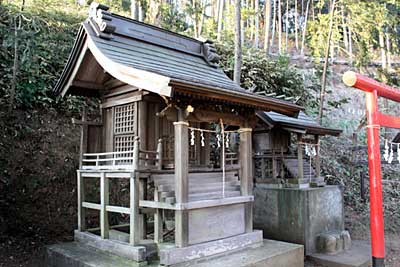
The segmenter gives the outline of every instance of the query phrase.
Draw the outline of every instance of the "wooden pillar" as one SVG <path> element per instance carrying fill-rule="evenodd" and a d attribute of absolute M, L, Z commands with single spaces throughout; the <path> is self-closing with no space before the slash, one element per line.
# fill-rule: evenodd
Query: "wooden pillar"
<path fill-rule="evenodd" d="M 316 149 L 315 165 L 316 169 L 316 178 L 320 178 L 321 174 L 320 156 L 319 141 L 319 135 L 315 135 L 315 143 L 317 144 Z"/>
<path fill-rule="evenodd" d="M 88 135 L 88 125 L 84 122 L 87 122 L 87 119 L 86 108 L 84 107 L 82 112 L 81 125 L 80 147 L 80 151 L 79 166 L 80 170 L 82 166 L 83 154 L 86 153 L 87 153 Z"/>
<path fill-rule="evenodd" d="M 82 176 L 80 171 L 78 169 L 77 174 L 77 184 L 78 212 L 78 231 L 84 231 L 86 228 L 85 212 L 85 208 L 82 207 L 82 202 L 86 201 L 85 200 L 84 179 Z"/>
<path fill-rule="evenodd" d="M 176 202 L 177 204 L 184 203 L 188 202 L 188 165 L 189 161 L 188 154 L 189 150 L 188 135 L 188 128 L 189 124 L 185 121 L 181 120 L 177 122 L 174 122 L 175 136 L 175 147 L 174 151 L 175 169 L 175 186 Z M 177 210 L 175 213 L 175 243 L 177 247 L 184 247 L 188 245 L 188 216 L 187 211 Z"/>
<path fill-rule="evenodd" d="M 137 171 L 139 166 L 139 137 L 135 137 L 134 148 L 133 171 L 130 176 L 130 237 L 129 241 L 131 245 L 138 245 L 140 238 L 140 234 L 139 211 L 139 175 Z"/>
<path fill-rule="evenodd" d="M 103 172 L 101 173 L 100 182 L 100 224 L 101 238 L 106 239 L 110 238 L 109 237 L 109 228 L 108 213 L 106 209 L 107 205 L 109 205 L 109 183 L 108 178 L 105 177 L 105 173 Z"/>
<path fill-rule="evenodd" d="M 149 118 L 148 113 L 148 106 L 146 101 L 140 101 L 137 106 L 138 108 L 138 126 L 137 130 L 140 142 L 138 147 L 143 150 L 148 150 L 148 133 L 149 133 L 148 129 L 149 125 L 148 118 Z M 146 214 L 139 214 L 140 232 L 140 239 L 146 239 L 147 226 L 146 219 Z M 139 199 L 146 199 L 147 184 L 145 180 L 139 178 Z M 149 162 L 144 160 L 140 160 L 140 166 L 144 166 Z"/>
<path fill-rule="evenodd" d="M 201 165 L 205 166 L 209 166 L 210 164 L 210 149 L 211 151 L 210 144 L 210 133 L 206 132 L 203 132 L 204 138 L 205 147 L 201 147 L 200 162 Z M 201 123 L 200 126 L 203 129 L 209 129 L 209 123 Z"/>
<path fill-rule="evenodd" d="M 240 167 L 240 180 L 241 194 L 244 196 L 253 195 L 253 191 L 252 156 L 252 128 L 246 128 L 242 127 L 239 129 L 240 137 L 240 153 L 239 157 Z M 253 202 L 245 203 L 245 228 L 246 232 L 253 232 Z"/>
<path fill-rule="evenodd" d="M 272 148 L 272 177 L 274 180 L 277 176 L 277 171 L 278 167 L 277 166 L 277 162 L 275 154 L 275 150 L 276 149 Z"/>
<path fill-rule="evenodd" d="M 297 144 L 298 162 L 298 179 L 302 179 L 304 175 L 303 174 L 303 156 L 302 139 L 303 135 L 300 133 L 298 133 L 297 136 L 297 140 L 298 144 Z"/>
<path fill-rule="evenodd" d="M 156 209 L 156 211 L 154 215 L 154 242 L 157 243 L 162 243 L 163 241 L 163 223 L 162 210 L 160 209 Z M 160 197 L 157 186 L 156 188 L 155 186 L 154 193 L 154 201 L 158 202 L 160 201 Z"/>

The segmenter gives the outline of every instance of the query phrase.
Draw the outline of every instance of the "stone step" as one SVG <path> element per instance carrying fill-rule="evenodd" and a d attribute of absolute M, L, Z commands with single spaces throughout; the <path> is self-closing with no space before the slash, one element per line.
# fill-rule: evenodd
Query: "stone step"
<path fill-rule="evenodd" d="M 279 241 L 264 239 L 262 246 L 243 249 L 235 252 L 223 255 L 211 257 L 198 262 L 191 262 L 172 265 L 170 267 L 246 267 L 253 267 L 257 266 L 270 267 L 304 267 L 304 255 L 303 246 Z"/>
<path fill-rule="evenodd" d="M 147 262 L 138 262 L 121 257 L 102 251 L 98 250 L 86 245 L 76 242 L 72 242 L 70 243 L 65 243 L 52 245 L 47 247 L 44 266 L 49 267 L 138 267 L 147 266 Z"/>

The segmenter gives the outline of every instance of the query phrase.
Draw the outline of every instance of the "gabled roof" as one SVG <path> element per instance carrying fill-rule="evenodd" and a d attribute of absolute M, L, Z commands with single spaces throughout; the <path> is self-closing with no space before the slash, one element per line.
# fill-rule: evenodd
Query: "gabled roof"
<path fill-rule="evenodd" d="M 343 130 L 328 128 L 324 127 L 319 124 L 313 119 L 307 115 L 302 111 L 300 111 L 297 117 L 291 117 L 275 112 L 270 112 L 258 111 L 257 116 L 271 128 L 280 128 L 285 129 L 289 131 L 298 132 L 307 134 L 328 135 L 338 136 Z"/>
<path fill-rule="evenodd" d="M 199 92 L 216 97 L 223 96 L 265 110 L 275 110 L 287 114 L 296 114 L 303 108 L 287 101 L 256 95 L 242 88 L 231 80 L 218 66 L 219 57 L 212 42 L 208 41 L 204 42 L 146 24 L 108 12 L 108 7 L 92 2 L 88 19 L 82 23 L 73 48 L 65 68 L 53 91 L 57 94 L 65 95 L 68 90 L 75 92 L 79 89 L 86 90 L 88 86 L 95 89 L 101 88 L 108 75 L 132 86 L 162 95 L 170 97 L 180 88 L 190 89 L 190 92 Z M 98 86 L 88 85 L 95 82 L 89 79 L 78 81 L 76 77 L 92 70 L 91 74 L 86 74 L 87 78 L 95 76 Z M 96 66 L 84 66 L 90 62 L 96 62 L 98 71 L 92 71 Z"/>

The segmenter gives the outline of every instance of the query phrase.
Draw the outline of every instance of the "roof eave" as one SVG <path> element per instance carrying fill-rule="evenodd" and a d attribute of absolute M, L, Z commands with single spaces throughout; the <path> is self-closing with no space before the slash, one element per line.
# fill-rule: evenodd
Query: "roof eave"
<path fill-rule="evenodd" d="M 209 97 L 223 100 L 224 99 L 230 101 L 253 106 L 258 109 L 266 111 L 273 111 L 281 113 L 286 115 L 293 116 L 297 115 L 301 110 L 304 110 L 304 108 L 295 104 L 281 100 L 265 97 L 260 96 L 248 93 L 231 90 L 224 89 L 195 84 L 194 83 L 171 80 L 171 85 L 174 92 L 180 92 Z"/>

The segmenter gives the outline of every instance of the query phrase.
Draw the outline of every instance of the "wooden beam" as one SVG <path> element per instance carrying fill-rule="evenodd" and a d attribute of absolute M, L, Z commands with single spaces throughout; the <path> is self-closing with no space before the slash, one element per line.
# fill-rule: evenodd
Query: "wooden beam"
<path fill-rule="evenodd" d="M 189 124 L 185 121 L 174 122 L 175 136 L 175 147 L 174 151 L 175 167 L 175 186 L 176 202 L 177 204 L 184 203 L 188 202 L 188 171 L 189 159 L 188 154 L 189 150 L 188 135 L 188 128 Z M 175 212 L 175 243 L 177 247 L 184 247 L 188 245 L 188 215 L 187 211 L 179 210 Z M 177 117 L 183 117 L 182 115 Z M 183 112 L 180 110 L 181 114 Z"/>
<path fill-rule="evenodd" d="M 103 172 L 101 173 L 100 184 L 100 207 L 101 205 L 100 214 L 100 224 L 101 236 L 104 240 L 109 238 L 109 228 L 108 213 L 106 209 L 107 205 L 109 205 L 109 180 L 105 177 L 105 173 Z"/>
<path fill-rule="evenodd" d="M 139 175 L 137 171 L 139 167 L 139 141 L 136 137 L 134 144 L 134 154 L 133 167 L 134 171 L 130 175 L 130 230 L 129 243 L 132 245 L 137 245 L 140 240 L 140 234 L 139 211 Z"/>
<path fill-rule="evenodd" d="M 243 127 L 239 128 L 240 138 L 240 150 L 239 154 L 240 160 L 240 178 L 241 196 L 248 196 L 252 195 L 253 189 L 253 177 L 252 170 L 253 172 L 252 157 L 252 129 L 247 127 L 248 123 L 244 123 Z M 253 203 L 245 203 L 245 228 L 246 232 L 253 232 Z"/>
<path fill-rule="evenodd" d="M 297 143 L 298 168 L 298 179 L 302 179 L 304 175 L 303 174 L 303 150 L 302 143 L 303 135 L 300 133 L 298 133 L 297 135 L 297 139 L 298 145 Z"/>
<path fill-rule="evenodd" d="M 84 89 L 97 90 L 104 90 L 104 86 L 102 84 L 98 84 L 93 82 L 84 81 L 76 80 L 72 82 L 72 86 L 77 87 Z"/>
<path fill-rule="evenodd" d="M 85 200 L 84 179 L 82 176 L 80 171 L 77 171 L 77 190 L 78 200 L 77 198 L 78 204 L 78 231 L 83 231 L 86 229 L 85 210 L 82 205 L 82 201 L 83 203 Z"/>
<path fill-rule="evenodd" d="M 236 114 L 230 113 L 225 113 L 213 111 L 199 110 L 195 109 L 195 111 L 189 115 L 187 119 L 190 121 L 197 122 L 218 123 L 221 117 L 224 121 L 224 124 L 240 126 L 241 123 L 246 120 L 244 117 Z"/>
<path fill-rule="evenodd" d="M 162 210 L 160 209 L 156 209 L 156 213 L 154 215 L 154 242 L 157 243 L 162 243 L 163 241 L 163 223 Z M 156 202 L 160 201 L 159 197 L 159 193 L 157 189 L 157 187 L 155 187 L 154 192 L 154 201 Z"/>
<path fill-rule="evenodd" d="M 86 123 L 87 119 L 86 114 L 86 109 L 87 108 L 83 107 L 81 125 L 80 147 L 80 151 L 79 166 L 80 170 L 82 167 L 83 154 L 86 153 L 87 153 L 88 141 L 88 126 Z"/>
<path fill-rule="evenodd" d="M 69 79 L 67 83 L 63 89 L 62 88 L 61 96 L 64 97 L 68 90 L 71 86 L 75 78 L 77 73 L 81 66 L 81 64 L 88 50 L 88 44 L 86 40 L 79 55 L 76 62 Z"/>
<path fill-rule="evenodd" d="M 316 172 L 316 178 L 319 178 L 321 175 L 321 170 L 320 153 L 320 149 L 319 145 L 317 145 L 316 148 L 315 164 Z M 319 144 L 319 135 L 315 135 L 315 143 L 317 144 Z"/>

